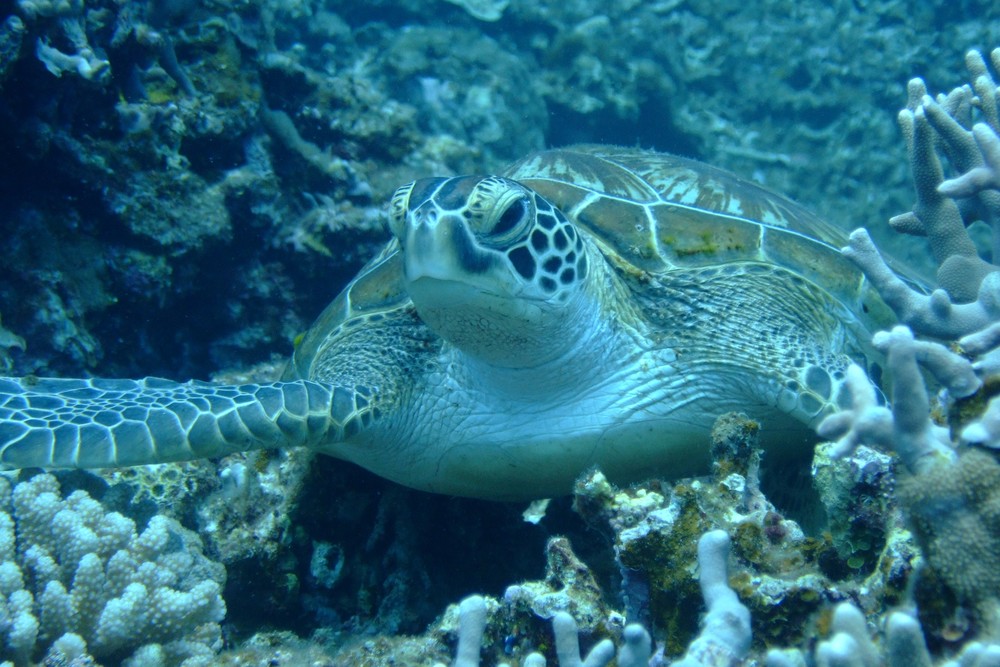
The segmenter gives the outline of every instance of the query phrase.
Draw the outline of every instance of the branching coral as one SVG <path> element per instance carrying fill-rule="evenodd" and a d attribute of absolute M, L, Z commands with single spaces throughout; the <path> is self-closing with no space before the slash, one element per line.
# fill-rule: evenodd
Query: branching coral
<path fill-rule="evenodd" d="M 840 437 L 836 453 L 844 455 L 859 444 L 874 444 L 896 450 L 911 474 L 901 479 L 896 493 L 906 511 L 928 563 L 942 580 L 973 613 L 981 634 L 991 637 L 1000 636 L 1000 575 L 1000 465 L 993 456 L 976 449 L 955 452 L 945 428 L 935 425 L 930 418 L 930 405 L 914 352 L 919 344 L 905 327 L 897 327 L 888 337 L 887 368 L 894 381 L 892 409 L 876 405 L 873 387 L 860 369 L 853 365 L 849 371 L 848 383 L 853 399 L 853 408 L 827 418 L 818 428 L 819 435 L 829 438 Z M 979 424 L 984 431 L 991 427 Z"/>
<path fill-rule="evenodd" d="M 750 649 L 751 639 L 750 612 L 741 602 L 735 592 L 729 587 L 727 561 L 729 554 L 730 538 L 723 530 L 712 530 L 701 536 L 698 545 L 699 581 L 704 601 L 708 611 L 702 623 L 702 631 L 689 647 L 685 657 L 676 664 L 683 667 L 694 667 L 705 665 L 735 664 L 745 658 Z"/>
<path fill-rule="evenodd" d="M 109 512 L 82 490 L 63 498 L 56 478 L 44 473 L 12 487 L 6 478 L 0 478 L 0 657 L 22 663 L 39 656 L 46 648 L 79 655 L 87 651 L 101 659 L 120 660 L 138 651 L 169 657 L 175 663 L 192 656 L 211 657 L 221 646 L 220 622 L 226 611 L 220 592 L 225 579 L 225 568 L 202 555 L 198 538 L 171 519 L 156 515 L 140 533 L 133 521 L 115 512 Z"/>
<path fill-rule="evenodd" d="M 674 664 L 685 667 L 737 664 L 746 656 L 750 648 L 751 636 L 749 612 L 729 586 L 727 569 L 730 541 L 725 531 L 715 530 L 703 534 L 698 545 L 699 580 L 704 601 L 708 611 L 703 621 L 701 633 L 691 644 L 685 657 Z M 553 615 L 552 624 L 559 667 L 605 667 L 615 658 L 615 644 L 606 638 L 597 643 L 583 659 L 580 654 L 577 625 L 572 615 L 563 610 Z M 454 667 L 478 667 L 480 646 L 488 618 L 486 601 L 478 595 L 463 600 L 459 607 L 459 632 Z M 622 667 L 646 667 L 653 654 L 651 636 L 640 624 L 630 624 L 622 632 L 623 642 L 617 652 L 617 666 Z M 538 652 L 527 655 L 523 664 L 527 667 L 544 667 L 546 659 Z"/>
<path fill-rule="evenodd" d="M 822 438 L 839 441 L 833 453 L 835 457 L 845 456 L 861 444 L 874 445 L 895 450 L 910 470 L 920 472 L 932 466 L 937 459 L 952 461 L 954 457 L 947 429 L 934 424 L 930 418 L 930 401 L 917 364 L 917 351 L 927 346 L 942 357 L 948 355 L 956 367 L 969 366 L 968 362 L 938 345 L 916 341 L 907 327 L 896 327 L 892 332 L 876 336 L 887 356 L 887 368 L 893 379 L 892 409 L 879 405 L 875 390 L 860 367 L 852 365 L 847 372 L 847 384 L 853 401 L 850 407 L 827 418 L 818 426 L 817 431 Z M 945 366 L 946 371 L 950 373 L 954 369 Z"/>
<path fill-rule="evenodd" d="M 996 375 L 1000 367 L 1000 207 L 998 88 L 979 52 L 970 52 L 965 60 L 974 82 L 932 99 L 920 79 L 909 82 L 910 101 L 899 117 L 909 151 L 917 202 L 912 212 L 893 218 L 889 223 L 898 231 L 927 237 L 936 262 L 939 287 L 929 297 L 900 278 L 884 261 L 864 230 L 854 232 L 844 253 L 855 261 L 905 325 L 877 334 L 873 342 L 886 356 L 886 371 L 892 385 L 891 408 L 878 405 L 874 389 L 861 369 L 852 366 L 846 378 L 853 405 L 823 421 L 816 431 L 825 438 L 838 439 L 835 455 L 845 455 L 860 444 L 872 444 L 895 450 L 911 474 L 902 476 L 897 491 L 931 571 L 955 596 L 959 604 L 971 614 L 976 634 L 994 639 L 1000 635 L 1000 461 L 981 447 L 1000 448 L 1000 399 L 996 398 Z M 952 412 L 951 430 L 934 422 L 924 370 L 944 388 L 939 401 Z M 985 222 L 992 230 L 992 262 L 981 258 L 966 226 L 977 221 Z M 953 341 L 965 356 L 956 354 L 940 343 L 916 340 L 914 334 Z M 939 149 L 962 175 L 945 181 Z M 834 645 L 826 650 L 843 657 L 854 649 Z M 1000 48 L 990 55 L 995 68 L 1000 70 Z M 974 109 L 983 118 L 981 123 L 972 123 Z"/>
<path fill-rule="evenodd" d="M 1000 122 L 997 118 L 998 89 L 980 53 L 972 51 L 965 59 L 975 84 L 963 86 L 935 99 L 927 95 L 925 82 L 916 78 L 909 83 L 909 104 L 899 115 L 899 122 L 906 139 L 917 200 L 913 211 L 893 218 L 889 223 L 899 232 L 927 237 L 936 262 L 938 287 L 929 297 L 900 279 L 883 260 L 865 230 L 855 230 L 845 251 L 862 269 L 901 320 L 920 335 L 953 340 L 983 330 L 1000 320 L 1000 267 L 996 266 L 1000 252 L 1000 193 L 994 187 L 998 180 L 995 166 L 1000 158 Z M 992 227 L 992 263 L 981 258 L 966 226 L 978 220 Z M 941 147 L 949 162 L 964 174 L 946 181 L 937 147 Z M 978 109 L 984 121 L 973 125 L 973 109 Z M 991 55 L 995 67 L 1000 66 L 1000 48 Z"/>
<path fill-rule="evenodd" d="M 889 667 L 931 667 L 932 663 L 919 623 L 906 612 L 894 612 L 889 615 L 885 627 L 885 636 L 881 646 L 875 644 L 869 635 L 866 620 L 862 612 L 850 603 L 842 603 L 834 609 L 831 625 L 832 635 L 819 643 L 813 656 L 815 664 L 821 667 L 874 667 L 878 665 Z M 1000 646 L 973 643 L 965 649 L 960 660 L 945 663 L 945 666 L 994 664 Z M 767 667 L 790 667 L 806 664 L 801 651 L 786 651 L 773 649 L 767 653 Z"/>

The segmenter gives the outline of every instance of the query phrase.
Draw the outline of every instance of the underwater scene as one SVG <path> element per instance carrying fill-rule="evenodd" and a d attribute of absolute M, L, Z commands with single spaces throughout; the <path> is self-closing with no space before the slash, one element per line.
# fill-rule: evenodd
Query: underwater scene
<path fill-rule="evenodd" d="M 713 0 L 7 0 L 0 26 L 0 550 L 0 666 L 418 666 L 1000 666 L 1000 5 L 990 0 Z"/>

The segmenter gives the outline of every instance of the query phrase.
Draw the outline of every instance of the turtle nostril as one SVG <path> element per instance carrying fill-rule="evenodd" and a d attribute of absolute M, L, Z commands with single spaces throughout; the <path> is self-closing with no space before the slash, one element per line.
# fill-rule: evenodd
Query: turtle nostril
<path fill-rule="evenodd" d="M 435 227 L 439 220 L 439 210 L 434 205 L 427 203 L 416 209 L 413 213 L 414 226 L 420 226 Z"/>

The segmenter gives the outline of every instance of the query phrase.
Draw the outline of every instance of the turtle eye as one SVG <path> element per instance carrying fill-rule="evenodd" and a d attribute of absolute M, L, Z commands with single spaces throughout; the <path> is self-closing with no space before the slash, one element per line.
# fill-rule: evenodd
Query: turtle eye
<path fill-rule="evenodd" d="M 389 210 L 389 224 L 390 230 L 397 238 L 401 238 L 404 233 L 405 225 L 406 213 L 409 203 L 409 199 L 416 182 L 412 182 L 397 189 L 390 201 Z"/>
<path fill-rule="evenodd" d="M 502 240 L 512 239 L 516 235 L 510 232 L 520 232 L 528 215 L 529 208 L 526 199 L 522 197 L 517 199 L 509 205 L 499 217 L 491 232 L 491 235 L 495 241 L 498 237 Z"/>

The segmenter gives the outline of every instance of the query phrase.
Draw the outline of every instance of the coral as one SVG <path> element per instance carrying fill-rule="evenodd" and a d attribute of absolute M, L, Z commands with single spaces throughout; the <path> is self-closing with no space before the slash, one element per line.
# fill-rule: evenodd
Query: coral
<path fill-rule="evenodd" d="M 623 582 L 623 591 L 629 616 L 663 629 L 670 636 L 669 654 L 679 653 L 696 633 L 695 607 L 699 592 L 686 567 L 694 561 L 696 538 L 711 526 L 703 514 L 701 499 L 711 492 L 698 484 L 680 483 L 665 494 L 645 487 L 623 490 L 614 488 L 598 470 L 581 478 L 576 485 L 574 505 L 589 524 L 611 535 Z"/>
<path fill-rule="evenodd" d="M 971 634 L 993 639 L 1000 637 L 1000 511 L 1000 462 L 984 448 L 1000 448 L 997 420 L 997 362 L 1000 339 L 1000 269 L 995 262 L 1000 245 L 1000 193 L 991 187 L 990 165 L 995 159 L 998 90 L 980 53 L 972 51 L 965 58 L 974 83 L 932 100 L 921 80 L 910 81 L 910 104 L 900 114 L 900 124 L 906 137 L 917 199 L 914 210 L 889 221 L 898 232 L 927 236 L 936 263 L 939 287 L 929 297 L 903 280 L 884 262 L 864 230 L 856 231 L 844 252 L 858 264 L 905 325 L 877 334 L 873 342 L 886 356 L 886 375 L 891 385 L 891 408 L 877 404 L 875 389 L 859 367 L 849 367 L 847 381 L 852 405 L 824 420 L 816 430 L 823 438 L 838 439 L 833 456 L 851 454 L 859 444 L 874 444 L 897 452 L 910 474 L 900 476 L 896 492 L 926 561 L 913 595 L 923 602 L 918 614 L 935 631 L 948 615 L 925 604 L 931 596 L 940 601 L 933 606 L 947 608 L 949 598 L 972 617 Z M 966 226 L 978 220 L 993 230 L 993 263 L 981 259 Z M 941 408 L 932 405 L 923 370 L 943 388 L 936 398 Z M 917 340 L 914 334 L 955 341 L 963 357 L 939 343 Z M 963 176 L 945 181 L 939 150 Z M 971 125 L 973 106 L 979 109 L 986 123 Z M 946 411 L 950 427 L 940 426 L 932 417 Z M 828 649 L 844 657 L 854 649 L 839 645 Z M 1000 64 L 1000 50 L 995 50 L 994 65 Z M 921 593 L 936 585 L 938 593 Z"/>
<path fill-rule="evenodd" d="M 873 667 L 881 664 L 887 667 L 929 667 L 933 664 L 920 624 L 906 611 L 894 611 L 887 615 L 881 645 L 872 641 L 865 616 L 853 604 L 844 602 L 835 607 L 831 624 L 831 636 L 818 643 L 809 663 L 825 667 L 839 665 L 846 667 Z M 964 646 L 955 659 L 940 663 L 944 667 L 956 667 L 967 665 L 994 665 L 1000 657 L 1000 644 L 986 644 L 971 642 Z M 790 650 L 772 649 L 767 654 L 766 667 L 795 667 L 806 664 L 805 656 L 798 649 Z"/>
<path fill-rule="evenodd" d="M 265 107 L 261 107 L 260 116 L 265 128 L 284 145 L 321 173 L 337 180 L 344 180 L 349 177 L 354 181 L 355 177 L 349 165 L 346 161 L 324 153 L 318 146 L 302 138 L 288 114 L 279 110 L 271 110 Z"/>
<path fill-rule="evenodd" d="M 29 342 L 29 352 L 10 355 L 22 373 L 206 376 L 221 365 L 245 365 L 281 350 L 381 241 L 382 202 L 394 187 L 417 176 L 487 169 L 536 146 L 583 140 L 653 145 L 735 169 L 827 212 L 831 221 L 869 219 L 906 196 L 894 152 L 891 115 L 880 112 L 912 68 L 921 67 L 928 81 L 944 81 L 955 43 L 994 43 L 999 24 L 994 2 L 934 3 L 914 8 L 892 0 L 837 4 L 780 2 L 772 8 L 750 3 L 612 1 L 595 10 L 593 2 L 509 3 L 500 23 L 484 24 L 445 3 L 392 2 L 138 2 L 134 0 L 17 0 L 0 37 L 4 145 L 10 148 L 7 227 L 0 291 L 5 324 Z M 776 511 L 749 512 L 760 496 L 749 468 L 732 467 L 717 479 L 610 492 L 621 510 L 600 528 L 615 537 L 627 527 L 647 530 L 648 569 L 632 573 L 625 590 L 641 610 L 644 576 L 687 592 L 679 611 L 695 633 L 696 586 L 690 576 L 696 535 L 710 526 L 699 517 L 732 515 L 733 559 L 747 567 L 734 586 L 754 610 L 755 631 L 807 632 L 815 610 L 837 595 L 856 595 L 849 583 L 803 585 L 789 553 L 832 560 L 830 542 L 821 537 L 791 549 L 793 526 Z M 398 581 L 392 562 L 421 570 L 422 544 L 377 535 L 432 530 L 434 523 L 330 518 L 367 505 L 330 492 L 295 520 L 289 517 L 297 495 L 253 474 L 285 462 L 255 457 L 224 461 L 218 491 L 199 511 L 201 524 L 225 554 L 270 558 L 292 534 L 307 546 L 319 541 L 347 548 L 338 536 L 316 535 L 316 525 L 357 527 L 356 558 L 370 564 L 370 581 Z M 325 608 L 364 629 L 405 615 L 421 624 L 437 611 L 413 577 L 407 597 L 401 584 L 361 584 Z M 115 75 L 113 83 L 46 74 L 34 53 L 39 40 L 70 57 L 81 53 L 63 26 L 64 17 L 83 25 L 88 45 Z M 263 103 L 289 117 L 301 140 L 349 165 L 359 179 L 331 179 L 264 126 Z M 943 291 L 952 311 L 969 305 L 976 322 L 954 325 L 979 377 L 985 378 L 990 349 L 981 324 L 997 317 L 987 301 L 963 304 Z M 980 447 L 997 441 L 983 391 L 967 404 L 963 441 Z M 970 200 L 991 182 L 972 165 L 946 195 Z M 879 543 L 860 546 L 859 533 L 834 536 L 833 543 L 853 542 L 843 560 L 874 555 Z M 988 169 L 990 137 L 980 122 L 964 125 Z M 245 599 L 268 599 L 293 568 L 286 567 Z M 187 8 L 157 22 L 147 13 L 165 5 Z M 676 509 L 680 514 L 670 538 L 658 522 Z M 384 655 L 391 640 L 372 639 L 367 656 Z M 415 495 L 395 499 L 435 517 Z M 431 575 L 436 592 L 452 578 Z M 761 582 L 758 571 L 792 583 Z M 213 479 L 213 467 L 206 464 L 198 479 Z M 940 319 L 926 304 L 927 319 Z"/>
<path fill-rule="evenodd" d="M 909 83 L 910 100 L 907 108 L 899 113 L 899 123 L 906 140 L 917 198 L 913 212 L 893 217 L 889 223 L 896 231 L 927 237 L 937 266 L 937 282 L 957 304 L 974 299 L 983 277 L 998 268 L 979 258 L 975 245 L 966 230 L 962 214 L 955 200 L 938 190 L 944 179 L 943 170 L 934 142 L 967 133 L 955 119 L 926 94 L 926 87 L 922 80 L 916 79 Z M 956 89 L 951 95 L 959 94 L 964 89 Z M 949 104 L 953 114 L 958 111 Z"/>
<path fill-rule="evenodd" d="M 844 250 L 844 254 L 853 260 L 864 272 L 875 288 L 900 319 L 918 333 L 939 338 L 952 339 L 973 334 L 993 324 L 1000 315 L 1000 274 L 995 270 L 980 277 L 977 262 L 973 272 L 978 291 L 970 302 L 956 303 L 946 289 L 938 289 L 927 295 L 900 278 L 885 262 L 865 229 L 857 229 L 850 236 L 849 244 Z M 960 273 L 953 263 L 951 267 Z M 962 282 L 959 276 L 956 282 Z"/>
<path fill-rule="evenodd" d="M 756 424 L 744 416 L 729 414 L 719 418 L 713 431 L 713 479 L 681 480 L 675 484 L 649 483 L 621 491 L 612 486 L 596 471 L 578 480 L 574 507 L 591 526 L 613 539 L 627 618 L 647 623 L 664 642 L 665 655 L 682 654 L 698 633 L 694 622 L 700 598 L 690 575 L 696 537 L 714 527 L 724 528 L 731 537 L 733 556 L 745 569 L 731 577 L 731 585 L 750 612 L 756 641 L 771 645 L 787 645 L 800 641 L 810 628 L 804 621 L 821 613 L 824 603 L 841 599 L 847 593 L 862 601 L 866 609 L 878 609 L 901 596 L 912 571 L 915 550 L 883 496 L 892 483 L 888 457 L 870 451 L 869 459 L 827 460 L 819 480 L 828 516 L 851 510 L 837 537 L 809 538 L 795 522 L 784 517 L 762 492 L 758 481 L 760 453 Z"/>
<path fill-rule="evenodd" d="M 505 50 L 502 43 L 485 34 L 459 28 L 424 25 L 412 27 L 385 44 L 385 76 L 395 87 L 413 87 L 409 101 L 417 110 L 422 129 L 431 142 L 444 135 L 456 138 L 464 144 L 476 146 L 481 153 L 474 169 L 490 168 L 493 157 L 522 155 L 542 147 L 548 120 L 543 93 L 543 82 L 531 73 L 531 63 Z M 460 50 L 464 55 L 463 60 L 441 59 L 435 55 L 443 50 Z"/>
<path fill-rule="evenodd" d="M 470 596 L 462 601 L 459 605 L 459 621 L 458 642 L 453 667 L 478 667 L 483 634 L 487 623 L 486 606 L 485 600 L 480 596 Z"/>
<path fill-rule="evenodd" d="M 67 72 L 72 72 L 87 80 L 98 80 L 107 79 L 110 75 L 110 63 L 106 60 L 99 59 L 89 47 L 82 47 L 78 52 L 71 55 L 63 53 L 39 39 L 36 44 L 36 55 L 50 73 L 58 77 Z"/>
<path fill-rule="evenodd" d="M 990 447 L 995 449 L 1000 448 L 1000 396 L 991 400 L 987 408 L 979 419 L 971 423 L 962 431 L 961 438 L 963 443 Z"/>
<path fill-rule="evenodd" d="M 966 65 L 972 81 L 971 89 L 967 86 L 953 90 L 947 96 L 939 95 L 936 102 L 928 98 L 921 99 L 929 120 L 944 145 L 944 150 L 953 166 L 963 175 L 937 184 L 939 194 L 956 199 L 964 198 L 962 210 L 965 225 L 980 219 L 992 228 L 992 241 L 990 249 L 994 263 L 980 268 L 987 271 L 996 269 L 1000 259 L 1000 197 L 1000 141 L 997 135 L 1000 131 L 1000 90 L 991 75 L 982 54 L 976 51 L 966 53 Z M 1000 47 L 992 52 L 991 58 L 994 69 L 1000 72 Z M 972 107 L 978 108 L 983 121 L 973 125 Z M 919 79 L 915 86 L 918 93 L 923 86 Z M 939 282 L 941 272 L 947 270 L 944 263 L 939 270 Z"/>
<path fill-rule="evenodd" d="M 675 664 L 684 667 L 689 667 L 736 664 L 748 655 L 752 639 L 749 610 L 741 602 L 734 591 L 729 587 L 727 561 L 729 554 L 730 539 L 725 531 L 713 530 L 702 535 L 698 543 L 699 582 L 704 602 L 708 610 L 703 620 L 701 633 L 690 645 L 683 659 Z"/>
<path fill-rule="evenodd" d="M 910 81 L 908 107 L 899 113 L 899 122 L 907 143 L 917 202 L 912 212 L 894 217 L 889 224 L 899 232 L 927 237 L 937 268 L 938 289 L 928 296 L 898 277 L 879 254 L 865 230 L 855 230 L 844 253 L 860 267 L 897 316 L 917 334 L 952 340 L 976 335 L 1000 320 L 1000 267 L 995 256 L 992 263 L 981 258 L 966 226 L 980 219 L 992 229 L 991 253 L 1000 253 L 1000 193 L 986 186 L 990 179 L 982 177 L 983 164 L 992 159 L 1000 124 L 995 110 L 1000 96 L 980 53 L 973 51 L 966 58 L 976 91 L 965 85 L 935 99 L 926 94 L 926 86 L 920 78 Z M 955 167 L 967 174 L 946 182 L 938 151 L 940 146 Z M 979 107 L 986 122 L 972 128 L 972 107 Z M 1000 48 L 993 59 L 1000 64 Z"/>
<path fill-rule="evenodd" d="M 852 402 L 849 408 L 829 416 L 818 425 L 816 433 L 828 440 L 837 439 L 837 446 L 833 454 L 837 458 L 850 453 L 860 444 L 876 445 L 895 450 L 910 471 L 917 472 L 934 465 L 937 459 L 953 460 L 954 456 L 948 430 L 931 422 L 930 401 L 917 362 L 917 352 L 927 344 L 916 341 L 907 327 L 895 327 L 892 332 L 878 336 L 882 349 L 887 352 L 887 369 L 893 380 L 892 409 L 878 404 L 876 392 L 862 369 L 854 364 L 847 369 L 847 381 Z M 954 366 L 969 366 L 968 361 L 948 352 L 944 369 L 950 373 Z M 942 356 L 948 351 L 936 345 L 934 351 Z"/>
<path fill-rule="evenodd" d="M 898 327 L 882 338 L 887 351 L 887 371 L 893 382 L 892 409 L 877 405 L 873 388 L 860 368 L 853 366 L 848 370 L 848 383 L 853 402 L 851 408 L 828 417 L 816 430 L 824 438 L 839 438 L 833 456 L 843 456 L 854 451 L 859 444 L 877 445 L 896 451 L 911 474 L 897 486 L 897 495 L 915 531 L 928 565 L 957 596 L 960 603 L 970 608 L 980 626 L 977 630 L 990 638 L 1000 636 L 997 607 L 1000 596 L 1000 581 L 994 573 L 1000 572 L 1000 522 L 1000 466 L 992 455 L 976 450 L 955 451 L 947 429 L 933 423 L 927 391 L 917 363 L 918 343 L 906 327 Z M 968 361 L 952 355 L 952 362 L 968 365 Z"/>
<path fill-rule="evenodd" d="M 577 633 L 578 628 L 572 615 L 563 611 L 557 613 L 551 620 L 560 667 L 605 667 L 615 656 L 614 644 L 609 640 L 603 640 L 593 647 L 585 659 L 581 660 Z M 488 622 L 486 601 L 477 595 L 468 597 L 460 603 L 458 611 L 459 621 L 458 640 L 453 667 L 478 667 L 480 663 L 481 642 Z M 618 655 L 618 666 L 623 667 L 638 667 L 647 663 L 651 651 L 649 634 L 639 626 L 629 626 L 625 632 L 625 643 Z M 523 664 L 527 667 L 545 667 L 545 658 L 536 652 L 526 656 Z M 444 667 L 443 663 L 437 663 L 434 667 Z"/>
<path fill-rule="evenodd" d="M 882 642 L 876 643 L 870 635 L 866 617 L 853 603 L 843 601 L 833 609 L 828 637 L 817 642 L 808 663 L 825 667 L 840 665 L 846 667 L 929 667 L 933 664 L 920 624 L 904 610 L 887 614 Z M 699 565 L 706 606 L 709 610 L 705 618 L 702 634 L 693 642 L 684 658 L 670 663 L 682 667 L 726 667 L 744 664 L 750 645 L 749 613 L 725 582 L 728 537 L 721 530 L 704 534 L 699 542 Z M 597 642 L 583 660 L 580 653 L 577 626 L 571 614 L 560 612 L 551 621 L 559 667 L 603 667 L 616 658 L 614 642 L 607 639 Z M 482 642 L 490 614 L 488 601 L 476 594 L 465 599 L 458 606 L 458 642 L 453 667 L 479 667 Z M 620 667 L 644 667 L 664 664 L 661 653 L 654 654 L 650 635 L 641 625 L 631 624 L 624 629 L 616 663 Z M 956 660 L 942 663 L 942 667 L 957 667 L 961 665 L 993 665 L 1000 656 L 1000 645 L 972 642 L 963 647 Z M 796 667 L 808 664 L 803 650 L 771 648 L 766 655 L 767 667 Z M 547 661 L 537 652 L 526 656 L 521 664 L 527 667 L 544 667 Z M 506 667 L 507 663 L 499 662 L 498 667 Z M 436 663 L 435 667 L 444 667 L 444 663 Z"/>
<path fill-rule="evenodd" d="M 0 568 L 3 626 L 3 656 L 22 663 L 52 645 L 64 651 L 72 645 L 101 659 L 115 659 L 156 650 L 175 664 L 188 657 L 211 656 L 221 647 L 220 623 L 226 611 L 220 592 L 225 580 L 225 568 L 202 555 L 199 538 L 170 519 L 155 515 L 140 533 L 132 520 L 115 512 L 108 512 L 84 491 L 78 490 L 63 498 L 55 476 L 41 474 L 12 486 L 6 477 L 0 479 Z"/>
<path fill-rule="evenodd" d="M 291 529 L 291 515 L 299 499 L 303 482 L 315 457 L 312 452 L 291 450 L 240 454 L 225 458 L 219 464 L 216 477 L 217 486 L 207 493 L 203 490 L 192 498 L 199 532 L 213 553 L 225 564 L 253 557 L 265 562 L 273 561 L 282 550 L 285 537 Z M 266 568 L 268 573 L 273 573 L 273 568 Z"/>
<path fill-rule="evenodd" d="M 601 591 L 591 571 L 574 553 L 568 540 L 564 538 L 552 538 L 546 546 L 547 563 L 545 580 L 540 582 L 527 582 L 508 587 L 504 594 L 504 603 L 516 609 L 528 609 L 539 618 L 551 618 L 560 612 L 569 613 L 590 632 L 603 623 L 611 614 L 602 597 Z"/>
<path fill-rule="evenodd" d="M 23 338 L 3 327 L 0 321 L 0 371 L 7 371 L 12 367 L 12 362 L 9 351 L 16 348 L 23 352 L 25 351 L 25 342 Z"/>
<path fill-rule="evenodd" d="M 108 60 L 99 56 L 89 42 L 89 38 L 83 22 L 83 3 L 67 3 L 63 5 L 36 4 L 26 0 L 21 3 L 21 9 L 28 21 L 33 21 L 40 16 L 56 16 L 60 17 L 53 23 L 57 26 L 60 40 L 71 45 L 74 49 L 74 53 L 65 53 L 50 45 L 47 40 L 40 37 L 36 39 L 35 55 L 51 74 L 60 78 L 65 72 L 74 73 L 83 79 L 101 86 L 107 85 L 111 79 L 111 66 Z"/>
<path fill-rule="evenodd" d="M 0 85 L 5 80 L 17 58 L 18 53 L 21 49 L 26 28 L 23 21 L 18 17 L 13 15 L 6 18 L 0 28 Z"/>
<path fill-rule="evenodd" d="M 502 16 L 504 11 L 509 4 L 509 0 L 446 0 L 454 4 L 460 6 L 472 16 L 478 20 L 490 22 L 499 20 Z"/>
<path fill-rule="evenodd" d="M 940 579 L 957 597 L 960 603 L 970 608 L 979 627 L 975 630 L 982 636 L 995 639 L 1000 638 L 1000 465 L 992 454 L 975 448 L 962 453 L 954 463 L 940 463 L 900 482 L 897 492 L 929 565 Z"/>
<path fill-rule="evenodd" d="M 83 0 L 19 0 L 17 4 L 20 11 L 24 13 L 26 17 L 32 20 L 42 17 L 52 17 L 77 15 L 84 9 Z"/>
<path fill-rule="evenodd" d="M 711 667 L 738 664 L 748 653 L 751 641 L 749 612 L 728 585 L 727 562 L 729 554 L 729 537 L 723 530 L 706 532 L 698 541 L 699 580 L 704 603 L 708 610 L 702 622 L 702 629 L 681 660 L 673 663 L 682 667 Z M 588 653 L 584 660 L 580 654 L 577 623 L 572 615 L 564 610 L 551 616 L 559 667 L 605 667 L 615 658 L 615 644 L 609 639 L 600 640 Z M 462 601 L 459 607 L 458 644 L 454 667 L 478 667 L 480 647 L 488 619 L 486 602 L 480 596 L 472 596 Z M 651 636 L 641 625 L 632 624 L 625 627 L 622 633 L 623 642 L 617 653 L 617 664 L 621 667 L 645 667 L 653 654 Z M 530 653 L 523 662 L 525 666 L 542 667 L 547 663 L 540 653 Z"/>
<path fill-rule="evenodd" d="M 973 167 L 963 175 L 942 182 L 938 187 L 940 193 L 949 197 L 964 197 L 977 195 L 986 190 L 1000 190 L 1000 138 L 994 128 L 984 123 L 976 123 L 972 129 L 973 136 L 982 155 L 983 166 Z M 992 56 L 995 69 L 1000 70 L 1000 49 L 995 49 Z"/>
<path fill-rule="evenodd" d="M 878 406 L 861 370 L 850 370 L 854 408 L 828 418 L 817 429 L 824 438 L 840 438 L 838 452 L 844 454 L 863 440 L 894 448 L 912 471 L 920 473 L 925 457 L 933 467 L 935 458 L 953 459 L 951 433 L 931 422 L 929 397 L 917 362 L 946 388 L 945 403 L 964 400 L 983 390 L 988 398 L 993 389 L 983 385 L 1000 367 L 1000 324 L 1000 267 L 981 259 L 965 225 L 981 218 L 994 231 L 994 249 L 1000 246 L 1000 193 L 986 187 L 973 187 L 970 182 L 985 183 L 978 169 L 987 162 L 992 142 L 984 135 L 996 132 L 998 91 L 980 54 L 973 51 L 966 58 L 975 88 L 961 87 L 935 100 L 926 95 L 926 85 L 919 79 L 910 82 L 910 104 L 900 114 L 900 123 L 907 141 L 917 200 L 914 210 L 889 221 L 900 232 L 927 236 L 938 268 L 939 288 L 928 296 L 898 276 L 883 260 L 865 230 L 855 230 L 844 253 L 855 261 L 906 326 L 876 335 L 875 345 L 887 354 L 887 365 L 893 388 L 893 410 Z M 984 421 L 965 419 L 974 423 L 968 441 L 990 446 L 992 416 L 983 414 Z M 945 181 L 937 147 L 942 146 L 952 164 L 974 177 Z M 914 334 L 956 341 L 961 352 L 972 357 L 971 361 L 936 343 L 915 340 Z M 987 123 L 974 132 L 971 128 L 972 106 L 978 106 Z M 1000 63 L 1000 49 L 992 57 Z M 974 206 L 967 198 L 979 199 Z"/>
<path fill-rule="evenodd" d="M 826 530 L 838 559 L 824 558 L 820 563 L 821 569 L 830 576 L 845 575 L 844 568 L 863 574 L 871 573 L 879 564 L 880 555 L 897 526 L 901 523 L 891 492 L 894 485 L 893 457 L 867 447 L 859 447 L 850 455 L 837 458 L 832 455 L 833 445 L 821 444 L 816 449 L 812 465 L 813 481 L 826 511 Z"/>

